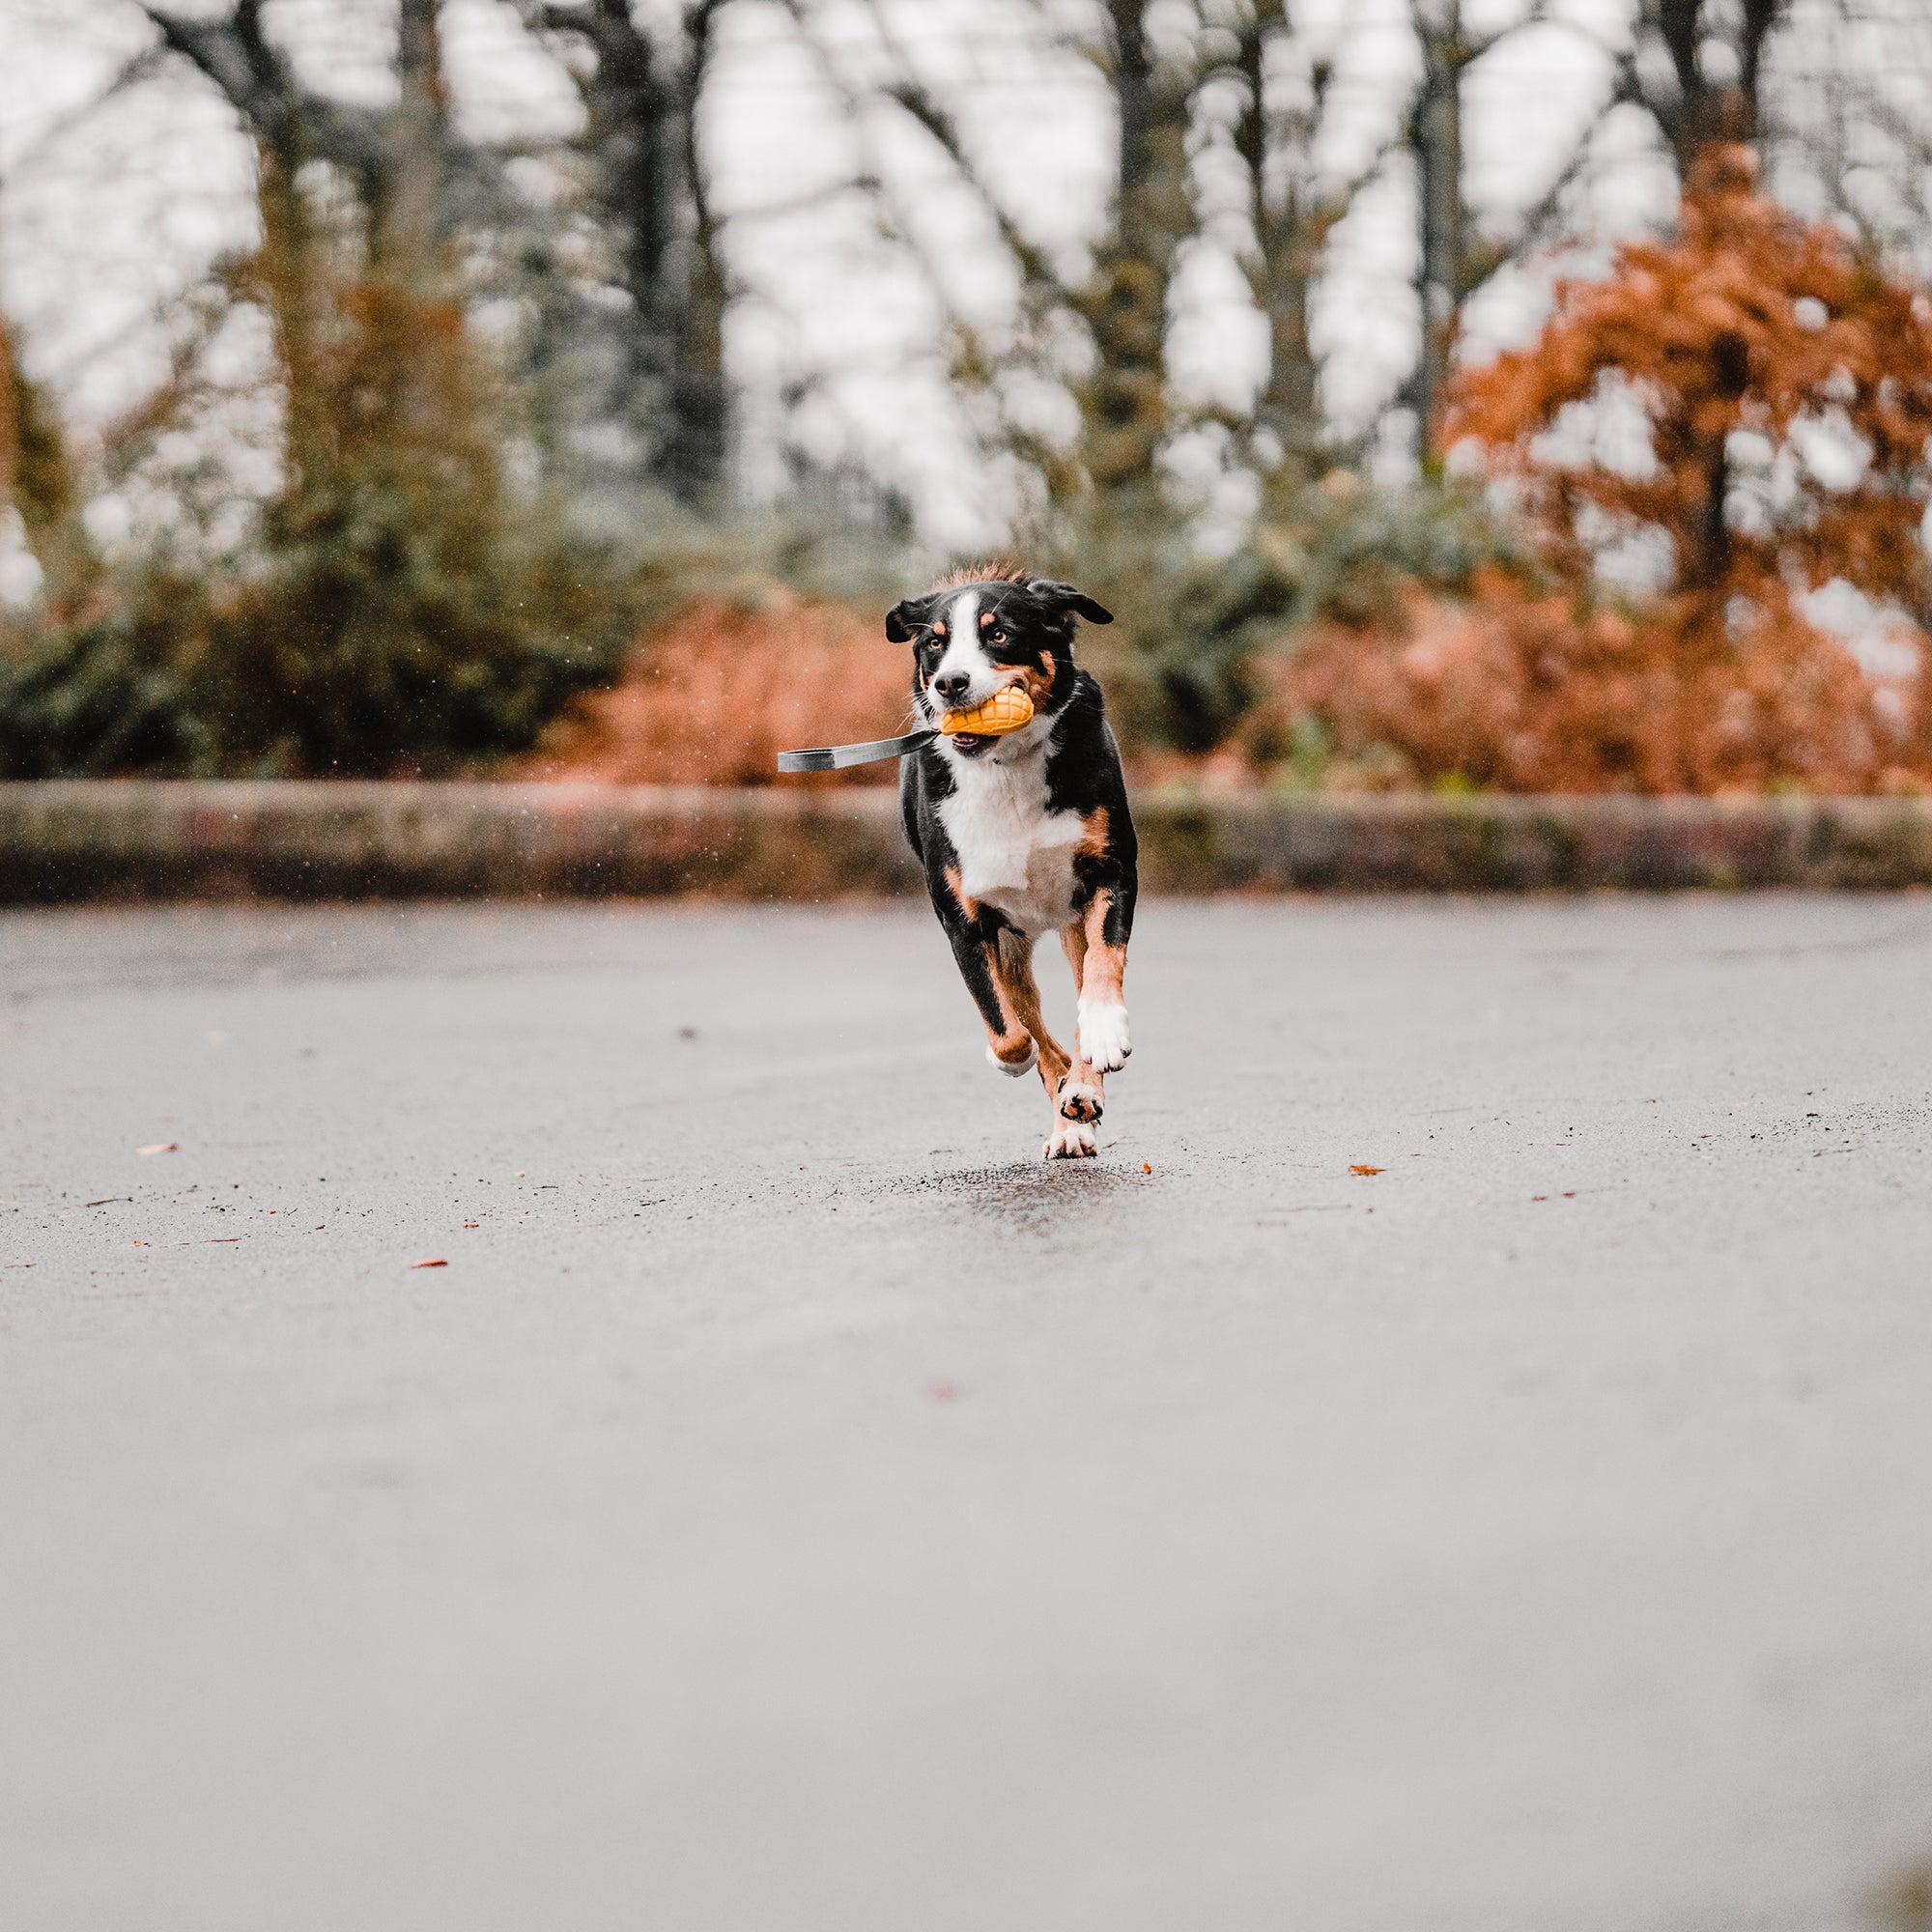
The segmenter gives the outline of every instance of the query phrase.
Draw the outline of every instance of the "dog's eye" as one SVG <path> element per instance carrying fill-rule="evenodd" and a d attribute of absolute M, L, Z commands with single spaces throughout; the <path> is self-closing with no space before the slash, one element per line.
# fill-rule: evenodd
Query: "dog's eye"
<path fill-rule="evenodd" d="M 1005 644 L 1008 640 L 1008 634 L 1004 629 L 996 628 L 990 633 L 990 641 L 996 644 Z"/>

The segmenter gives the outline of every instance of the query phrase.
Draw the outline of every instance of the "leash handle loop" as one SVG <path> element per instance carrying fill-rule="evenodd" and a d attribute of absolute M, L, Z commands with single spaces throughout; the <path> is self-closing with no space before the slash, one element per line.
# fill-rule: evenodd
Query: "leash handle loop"
<path fill-rule="evenodd" d="M 929 727 L 892 739 L 838 746 L 781 751 L 778 753 L 777 768 L 781 774 L 823 772 L 901 756 L 934 741 L 940 733 Z"/>

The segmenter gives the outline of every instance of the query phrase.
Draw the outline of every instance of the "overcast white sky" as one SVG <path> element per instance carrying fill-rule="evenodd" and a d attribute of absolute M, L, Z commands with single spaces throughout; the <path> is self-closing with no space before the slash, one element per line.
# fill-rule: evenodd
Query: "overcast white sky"
<path fill-rule="evenodd" d="M 781 386 L 804 374 L 819 379 L 793 432 L 821 458 L 852 457 L 903 486 L 939 544 L 969 544 L 997 536 L 1003 505 L 998 484 L 978 466 L 952 405 L 937 347 L 944 315 L 930 274 L 958 312 L 992 325 L 1012 311 L 1015 280 L 980 209 L 954 185 L 923 133 L 890 105 L 848 116 L 777 6 L 747 0 L 731 10 L 701 127 L 729 260 L 744 288 L 727 331 L 751 482 L 773 481 Z M 17 327 L 31 372 L 52 381 L 76 423 L 97 422 L 138 398 L 165 366 L 156 314 L 220 252 L 247 245 L 253 231 L 249 147 L 223 105 L 198 78 L 174 62 L 92 113 L 75 115 L 153 35 L 127 0 L 0 0 L 0 304 Z M 980 165 L 1033 235 L 1074 261 L 1104 217 L 1110 138 L 1105 92 L 1080 59 L 1041 33 L 1040 14 L 1078 23 L 1088 0 L 895 0 L 894 23 L 918 68 L 959 116 Z M 1598 105 L 1631 10 L 1627 0 L 1558 0 L 1559 23 L 1510 35 L 1471 71 L 1466 121 L 1468 190 L 1477 209 L 1502 220 L 1541 195 Z M 1397 168 L 1371 185 L 1335 237 L 1317 324 L 1330 416 L 1350 430 L 1373 422 L 1407 368 L 1416 335 L 1407 279 L 1414 247 L 1405 179 Z M 498 0 L 445 0 L 446 49 L 460 115 L 478 136 L 525 138 L 568 132 L 578 112 L 572 87 Z M 1359 169 L 1388 133 L 1416 71 L 1404 0 L 1312 0 L 1298 12 L 1338 61 L 1337 108 L 1321 158 L 1341 173 Z M 1214 229 L 1180 276 L 1174 337 L 1178 382 L 1193 394 L 1241 406 L 1260 379 L 1265 344 L 1233 256 L 1236 224 Z M 315 85 L 351 99 L 379 99 L 387 87 L 394 0 L 270 0 L 270 21 Z M 1591 207 L 1593 225 L 1629 230 L 1668 209 L 1669 181 L 1635 119 L 1605 128 Z M 865 167 L 883 173 L 920 239 L 923 267 L 858 194 L 791 206 Z M 864 6 L 826 0 L 825 37 L 860 86 L 882 70 Z M 1535 297 L 1505 286 L 1476 324 L 1479 338 L 1522 331 Z M 1470 0 L 1464 12 L 1479 28 L 1520 18 L 1528 0 Z M 225 13 L 225 0 L 181 0 L 178 12 Z"/>

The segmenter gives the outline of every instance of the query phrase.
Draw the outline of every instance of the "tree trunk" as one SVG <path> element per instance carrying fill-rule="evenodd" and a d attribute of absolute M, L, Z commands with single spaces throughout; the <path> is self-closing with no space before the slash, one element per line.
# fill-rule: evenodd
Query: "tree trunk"
<path fill-rule="evenodd" d="M 1327 68 L 1318 64 L 1311 74 L 1312 97 L 1307 105 L 1270 123 L 1264 93 L 1268 47 L 1293 33 L 1285 0 L 1258 0 L 1252 22 L 1241 35 L 1239 64 L 1249 98 L 1237 129 L 1236 144 L 1249 172 L 1256 250 L 1248 265 L 1249 283 L 1269 329 L 1269 375 L 1255 416 L 1255 427 L 1270 436 L 1281 451 L 1271 487 L 1291 492 L 1311 480 L 1321 461 L 1322 427 L 1318 401 L 1319 372 L 1309 337 L 1311 298 L 1325 238 L 1347 207 L 1348 196 L 1322 197 L 1313 187 L 1311 149 L 1321 123 L 1329 78 Z"/>
<path fill-rule="evenodd" d="M 250 272 L 253 291 L 269 318 L 284 377 L 287 406 L 286 459 L 293 482 L 319 472 L 330 460 L 330 406 L 317 359 L 319 286 L 318 242 L 298 177 L 307 161 L 327 156 L 363 183 L 376 143 L 362 118 L 309 97 L 263 32 L 262 0 L 241 0 L 226 22 L 182 20 L 156 5 L 142 5 L 166 45 L 196 68 L 227 99 L 255 146 L 263 245 Z"/>
<path fill-rule="evenodd" d="M 1419 452 L 1426 464 L 1433 459 L 1438 410 L 1445 381 L 1455 316 L 1467 291 L 1467 222 L 1463 198 L 1460 80 L 1469 53 L 1463 41 L 1460 0 L 1452 0 L 1439 23 L 1429 18 L 1420 0 L 1414 0 L 1413 17 L 1424 65 L 1422 87 L 1410 114 L 1408 137 L 1415 172 L 1419 236 L 1417 287 L 1421 340 L 1407 399 L 1417 418 Z"/>
<path fill-rule="evenodd" d="M 447 128 L 447 94 L 440 54 L 439 0 L 399 0 L 397 60 L 399 100 L 384 128 L 384 162 L 370 207 L 372 261 L 380 274 L 406 287 L 424 288 L 433 274 L 443 197 Z"/>
<path fill-rule="evenodd" d="M 626 0 L 597 0 L 586 10 L 541 9 L 541 22 L 582 35 L 595 54 L 594 70 L 580 81 L 589 122 L 587 144 L 596 159 L 598 211 L 616 241 L 620 278 L 633 303 L 622 350 L 617 411 L 639 453 L 639 464 L 689 501 L 708 502 L 723 482 L 726 462 L 727 416 L 722 355 L 722 323 L 727 294 L 702 187 L 695 116 L 710 55 L 713 24 L 726 0 L 700 0 L 688 20 L 685 56 L 668 75 L 648 34 L 634 22 Z"/>
<path fill-rule="evenodd" d="M 13 354 L 12 343 L 3 319 L 0 319 L 0 509 L 14 503 L 16 479 L 20 470 L 21 420 L 24 414 L 25 384 Z"/>
<path fill-rule="evenodd" d="M 48 606 L 57 610 L 82 590 L 91 574 L 90 554 L 79 525 L 80 494 L 56 411 L 46 391 L 27 378 L 17 363 L 4 322 L 0 322 L 0 514 L 11 505 L 19 514 L 27 547 L 43 569 L 43 589 Z"/>
<path fill-rule="evenodd" d="M 1743 0 L 1732 44 L 1739 63 L 1738 80 L 1715 86 L 1705 76 L 1699 55 L 1701 43 L 1712 36 L 1700 21 L 1700 0 L 1643 0 L 1638 24 L 1656 35 L 1669 56 L 1675 92 L 1662 97 L 1646 92 L 1645 101 L 1669 141 L 1682 178 L 1687 180 L 1702 149 L 1716 141 L 1754 142 L 1760 127 L 1759 87 L 1764 45 L 1789 0 Z"/>
<path fill-rule="evenodd" d="M 1077 303 L 1093 333 L 1098 367 L 1076 391 L 1083 417 L 1082 459 L 1087 478 L 1100 497 L 1152 488 L 1157 454 L 1169 425 L 1165 387 L 1164 340 L 1167 291 L 1177 247 L 1192 224 L 1186 176 L 1187 90 L 1154 71 L 1143 25 L 1143 0 L 1109 0 L 1112 40 L 1110 73 L 1119 116 L 1118 185 L 1112 236 L 1099 252 L 1094 276 Z"/>
<path fill-rule="evenodd" d="M 677 101 L 678 195 L 686 214 L 680 241 L 682 312 L 680 316 L 667 469 L 673 488 L 687 500 L 702 504 L 715 498 L 725 482 L 729 434 L 728 395 L 723 358 L 723 325 L 728 296 L 697 138 L 697 113 L 711 58 L 713 25 L 724 0 L 701 0 L 689 24 L 689 43 Z"/>

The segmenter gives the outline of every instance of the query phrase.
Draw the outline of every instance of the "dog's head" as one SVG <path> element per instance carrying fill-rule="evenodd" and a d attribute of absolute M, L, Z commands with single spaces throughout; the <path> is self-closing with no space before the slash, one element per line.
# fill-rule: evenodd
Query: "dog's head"
<path fill-rule="evenodd" d="M 1014 753 L 1039 742 L 1051 728 L 1051 720 L 1071 695 L 1075 678 L 1073 645 L 1076 617 L 1106 625 L 1113 617 L 1094 600 L 1067 583 L 1033 579 L 1023 571 L 988 572 L 961 575 L 919 597 L 900 601 L 886 615 L 886 635 L 893 642 L 913 645 L 915 703 L 925 722 L 935 724 L 944 712 L 976 708 L 1004 686 L 1021 685 L 1034 705 L 1035 721 L 1007 738 L 955 734 L 943 741 L 962 755 L 977 758 L 1001 746 Z"/>

